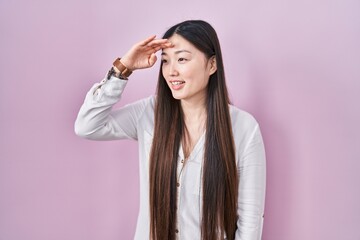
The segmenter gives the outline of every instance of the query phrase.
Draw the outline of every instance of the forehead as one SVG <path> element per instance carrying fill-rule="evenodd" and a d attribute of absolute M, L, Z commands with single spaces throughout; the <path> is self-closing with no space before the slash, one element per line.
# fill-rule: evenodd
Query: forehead
<path fill-rule="evenodd" d="M 171 54 L 173 54 L 177 52 L 185 50 L 185 52 L 187 51 L 191 53 L 195 53 L 199 51 L 194 45 L 187 40 L 181 36 L 177 34 L 175 34 L 168 39 L 173 45 L 173 47 L 169 48 L 163 49 L 162 53 L 166 55 Z"/>

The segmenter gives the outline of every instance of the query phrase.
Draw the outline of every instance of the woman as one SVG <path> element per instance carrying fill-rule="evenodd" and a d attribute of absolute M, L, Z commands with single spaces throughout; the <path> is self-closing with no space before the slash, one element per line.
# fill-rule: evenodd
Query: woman
<path fill-rule="evenodd" d="M 133 46 L 121 59 L 117 59 L 105 79 L 91 88 L 79 112 L 75 125 L 75 131 L 79 136 L 96 140 L 108 140 L 129 138 L 139 141 L 140 161 L 140 208 L 135 239 L 187 239 L 202 239 L 206 240 L 225 239 L 261 240 L 265 193 L 265 157 L 263 143 L 258 124 L 251 115 L 229 104 L 221 52 L 219 43 L 215 30 L 206 22 L 197 20 L 182 22 L 169 29 L 161 39 L 157 39 L 153 36 Z M 136 102 L 114 111 L 111 107 L 118 102 L 127 83 L 127 77 L 135 70 L 152 67 L 157 59 L 155 53 L 160 50 L 162 57 L 157 88 L 157 95 Z"/>

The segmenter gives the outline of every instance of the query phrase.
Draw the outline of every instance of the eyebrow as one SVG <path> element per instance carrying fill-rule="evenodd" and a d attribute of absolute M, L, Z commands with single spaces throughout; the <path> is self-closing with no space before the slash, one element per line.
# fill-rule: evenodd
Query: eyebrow
<path fill-rule="evenodd" d="M 184 52 L 192 54 L 191 53 L 191 52 L 187 50 L 179 50 L 174 52 L 176 53 L 174 54 L 178 54 Z M 164 52 L 162 52 L 161 55 L 168 55 Z"/>

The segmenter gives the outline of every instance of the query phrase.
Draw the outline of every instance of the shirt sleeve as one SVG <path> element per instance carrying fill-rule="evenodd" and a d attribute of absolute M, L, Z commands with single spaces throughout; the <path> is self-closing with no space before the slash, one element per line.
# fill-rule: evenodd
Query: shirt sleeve
<path fill-rule="evenodd" d="M 87 94 L 83 104 L 80 109 L 74 126 L 75 132 L 78 136 L 93 140 L 105 140 L 128 139 L 132 139 L 137 140 L 137 127 L 139 119 L 144 111 L 146 106 L 151 98 L 138 101 L 116 110 L 112 110 L 113 106 L 119 101 L 127 83 L 127 80 L 122 80 L 112 76 L 110 79 L 105 78 L 99 83 L 94 84 Z"/>
<path fill-rule="evenodd" d="M 259 126 L 256 125 L 246 146 L 240 160 L 241 164 L 238 167 L 238 172 L 240 177 L 238 203 L 238 218 L 236 235 L 235 240 L 261 240 L 264 216 L 265 195 L 266 179 L 266 166 L 264 145 L 260 131 Z"/>

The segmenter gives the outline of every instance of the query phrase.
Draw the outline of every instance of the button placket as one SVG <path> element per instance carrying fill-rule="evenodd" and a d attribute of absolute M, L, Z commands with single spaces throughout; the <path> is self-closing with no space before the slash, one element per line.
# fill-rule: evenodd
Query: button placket
<path fill-rule="evenodd" d="M 180 164 L 178 164 L 178 168 L 177 179 L 177 187 L 180 187 L 181 180 L 182 176 L 182 174 L 184 167 L 184 159 L 181 159 Z"/>
<path fill-rule="evenodd" d="M 176 208 L 177 214 L 178 216 L 178 212 L 180 208 L 181 192 L 182 186 L 181 188 L 182 178 L 182 174 L 184 167 L 184 159 L 180 157 L 178 162 L 177 171 L 177 184 L 176 182 L 177 188 L 177 204 Z M 177 240 L 179 237 L 179 223 L 177 219 L 177 222 L 175 232 L 177 236 Z"/>

